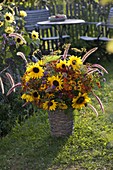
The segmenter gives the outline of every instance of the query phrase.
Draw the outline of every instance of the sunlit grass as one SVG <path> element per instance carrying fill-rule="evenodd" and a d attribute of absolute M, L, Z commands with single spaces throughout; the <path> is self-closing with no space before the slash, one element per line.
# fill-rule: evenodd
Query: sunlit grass
<path fill-rule="evenodd" d="M 40 112 L 38 111 L 24 123 L 21 126 L 17 124 L 10 134 L 2 139 L 1 138 L 0 145 L 0 170 L 14 170 L 12 169 L 21 170 L 26 170 L 24 169 L 31 170 L 101 170 L 99 169 L 106 170 L 113 170 L 113 103 L 113 69 L 112 64 L 113 66 L 113 60 L 110 62 L 107 61 L 101 64 L 108 70 L 109 74 L 105 75 L 106 81 L 103 88 L 96 92 L 96 93 L 101 99 L 104 105 L 105 109 L 105 113 L 102 112 L 97 102 L 93 98 L 93 104 L 99 112 L 99 116 L 98 117 L 89 109 L 79 112 L 75 112 L 75 121 L 73 134 L 69 137 L 65 138 L 52 138 L 50 134 L 49 124 L 48 119 L 47 113 Z"/>

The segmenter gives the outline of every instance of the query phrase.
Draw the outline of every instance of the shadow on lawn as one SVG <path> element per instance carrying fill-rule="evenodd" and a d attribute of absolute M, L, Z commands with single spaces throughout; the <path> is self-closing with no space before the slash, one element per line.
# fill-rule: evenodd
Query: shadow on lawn
<path fill-rule="evenodd" d="M 10 156 L 7 158 L 11 161 L 9 161 L 9 165 L 10 169 L 15 169 L 29 170 L 33 169 L 34 170 L 46 170 L 54 164 L 55 159 L 57 159 L 57 156 L 62 149 L 66 142 L 68 138 L 67 137 L 63 138 L 57 138 L 51 137 L 50 132 L 49 124 L 48 120 L 47 115 L 41 114 L 40 115 L 31 117 L 20 129 L 15 130 L 15 136 L 13 134 L 12 138 L 13 136 L 13 141 L 15 137 L 17 140 L 17 144 L 15 141 L 16 144 L 13 144 L 13 149 L 10 153 Z"/>

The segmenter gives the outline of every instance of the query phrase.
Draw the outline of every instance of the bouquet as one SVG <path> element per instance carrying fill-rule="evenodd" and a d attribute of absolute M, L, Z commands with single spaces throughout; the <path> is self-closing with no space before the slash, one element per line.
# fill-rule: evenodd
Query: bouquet
<path fill-rule="evenodd" d="M 88 106 L 94 110 L 96 114 L 98 114 L 98 113 L 94 106 L 91 105 L 91 93 L 95 96 L 99 103 L 103 111 L 104 111 L 104 109 L 101 101 L 98 96 L 94 93 L 93 89 L 101 88 L 101 84 L 103 81 L 103 72 L 108 73 L 106 69 L 100 65 L 98 64 L 92 64 L 88 63 L 84 64 L 87 57 L 97 49 L 98 48 L 94 48 L 87 52 L 81 59 L 81 57 L 73 56 L 75 55 L 69 56 L 67 55 L 69 47 L 70 46 L 67 46 L 62 56 L 53 55 L 44 57 L 40 60 L 34 63 L 33 62 L 27 63 L 26 67 L 26 71 L 21 79 L 21 83 L 18 83 L 9 90 L 8 94 L 10 94 L 14 88 L 21 85 L 21 90 L 22 94 L 21 98 L 27 102 L 25 103 L 32 103 L 36 105 L 37 107 L 42 109 L 47 110 L 53 111 L 57 109 L 61 109 L 65 110 L 69 108 L 78 109 L 82 109 L 87 106 Z"/>

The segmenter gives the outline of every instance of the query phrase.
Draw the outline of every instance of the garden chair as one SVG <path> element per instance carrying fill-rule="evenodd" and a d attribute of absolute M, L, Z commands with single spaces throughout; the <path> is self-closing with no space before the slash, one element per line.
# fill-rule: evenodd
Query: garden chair
<path fill-rule="evenodd" d="M 86 29 L 83 36 L 80 36 L 80 39 L 88 43 L 91 48 L 95 46 L 97 46 L 99 50 L 97 50 L 103 53 L 104 50 L 105 52 L 105 48 L 103 48 L 106 42 L 113 40 L 113 38 L 109 37 L 110 30 L 113 29 L 113 7 L 112 7 L 109 12 L 108 18 L 106 23 L 100 22 L 99 23 L 95 22 L 86 22 Z M 95 24 L 96 26 L 97 32 L 97 36 L 93 37 L 92 36 L 88 36 L 89 31 L 89 27 L 91 24 Z"/>
<path fill-rule="evenodd" d="M 39 37 L 42 43 L 42 45 L 40 47 L 41 50 L 44 54 L 44 52 L 49 53 L 53 48 L 53 50 L 58 49 L 58 47 L 59 35 L 58 35 L 56 30 L 50 26 L 39 26 L 37 23 L 41 21 L 46 21 L 50 17 L 50 13 L 49 9 L 38 9 L 36 10 L 28 10 L 26 11 L 27 15 L 25 18 L 25 27 L 27 31 L 28 32 L 32 32 L 30 31 L 35 30 L 39 32 Z M 64 41 L 69 38 L 71 37 L 68 35 L 64 35 L 63 38 Z"/>

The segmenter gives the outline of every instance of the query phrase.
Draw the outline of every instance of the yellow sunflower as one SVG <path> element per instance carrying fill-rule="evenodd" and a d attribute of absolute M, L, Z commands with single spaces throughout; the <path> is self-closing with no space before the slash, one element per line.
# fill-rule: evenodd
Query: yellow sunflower
<path fill-rule="evenodd" d="M 15 37 L 15 40 L 18 45 L 23 45 L 24 43 L 22 39 L 18 37 Z"/>
<path fill-rule="evenodd" d="M 34 30 L 33 30 L 31 34 L 31 38 L 34 40 L 37 40 L 39 37 L 39 33 Z"/>
<path fill-rule="evenodd" d="M 72 107 L 76 109 L 80 109 L 86 105 L 90 100 L 90 99 L 87 95 L 87 93 L 82 94 L 78 93 L 80 94 L 78 96 L 73 98 L 72 103 Z"/>
<path fill-rule="evenodd" d="M 58 105 L 59 109 L 63 109 L 64 110 L 68 108 L 68 106 L 64 103 L 59 103 Z"/>
<path fill-rule="evenodd" d="M 46 110 L 55 110 L 57 106 L 57 102 L 53 101 L 55 100 L 51 100 L 49 101 L 45 101 L 47 102 L 43 103 L 43 109 Z"/>
<path fill-rule="evenodd" d="M 61 60 L 59 61 L 61 62 L 57 63 L 56 68 L 61 69 L 66 69 L 67 64 L 66 60 Z"/>
<path fill-rule="evenodd" d="M 63 83 L 61 78 L 59 78 L 58 74 L 57 76 L 53 76 L 48 78 L 48 80 L 50 84 L 50 85 L 54 90 L 54 88 L 58 90 L 61 90 L 63 88 L 62 85 Z"/>
<path fill-rule="evenodd" d="M 26 71 L 28 74 L 28 78 L 41 78 L 43 75 L 44 70 L 43 69 L 38 63 L 31 63 L 33 64 L 29 64 Z"/>
<path fill-rule="evenodd" d="M 27 101 L 25 102 L 32 102 L 33 100 L 33 98 L 31 94 L 24 94 L 20 97 L 25 100 Z"/>
<path fill-rule="evenodd" d="M 32 94 L 33 100 L 39 100 L 40 98 L 40 96 L 37 91 L 33 91 Z"/>
<path fill-rule="evenodd" d="M 73 70 L 76 70 L 80 68 L 80 65 L 82 65 L 82 61 L 80 57 L 74 56 L 70 56 L 72 57 L 69 57 L 68 65 L 71 66 L 72 66 Z"/>
<path fill-rule="evenodd" d="M 1 21 L 0 22 L 0 27 L 2 27 L 4 23 Z"/>
<path fill-rule="evenodd" d="M 27 15 L 27 13 L 25 11 L 21 10 L 20 13 L 21 18 L 22 17 L 26 17 Z"/>
<path fill-rule="evenodd" d="M 34 91 L 29 94 L 23 94 L 21 97 L 21 98 L 26 100 L 26 102 L 30 102 L 39 100 L 40 98 L 40 96 L 37 91 Z"/>
<path fill-rule="evenodd" d="M 7 27 L 5 30 L 5 32 L 9 34 L 14 32 L 14 28 L 12 27 Z"/>
<path fill-rule="evenodd" d="M 9 22 L 10 23 L 14 22 L 14 17 L 10 12 L 6 12 L 5 16 L 4 14 L 5 21 Z"/>

